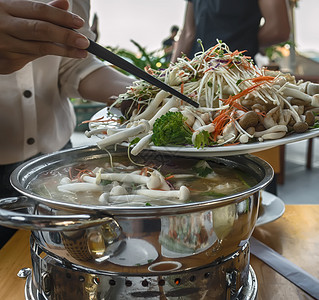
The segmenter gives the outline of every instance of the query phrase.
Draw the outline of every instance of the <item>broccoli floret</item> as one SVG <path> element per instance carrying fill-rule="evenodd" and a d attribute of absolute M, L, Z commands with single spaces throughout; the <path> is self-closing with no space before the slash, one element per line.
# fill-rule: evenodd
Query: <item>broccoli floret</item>
<path fill-rule="evenodd" d="M 209 132 L 205 130 L 203 130 L 196 135 L 195 139 L 194 146 L 199 149 L 207 146 L 212 146 L 217 143 L 212 140 Z"/>
<path fill-rule="evenodd" d="M 191 144 L 192 134 L 191 130 L 188 127 L 185 122 L 188 119 L 180 112 L 168 112 L 156 120 L 153 126 L 153 131 L 152 140 L 155 146 L 176 145 L 180 145 Z"/>

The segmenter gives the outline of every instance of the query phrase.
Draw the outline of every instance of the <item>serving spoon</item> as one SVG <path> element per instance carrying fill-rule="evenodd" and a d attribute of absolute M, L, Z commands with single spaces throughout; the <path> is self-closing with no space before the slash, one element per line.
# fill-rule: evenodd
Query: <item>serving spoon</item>
<path fill-rule="evenodd" d="M 112 52 L 103 47 L 97 43 L 89 39 L 90 45 L 86 50 L 91 53 L 98 57 L 107 61 L 137 77 L 144 80 L 153 85 L 159 87 L 159 88 L 168 92 L 198 109 L 199 104 L 170 86 L 161 81 L 124 59 Z"/>

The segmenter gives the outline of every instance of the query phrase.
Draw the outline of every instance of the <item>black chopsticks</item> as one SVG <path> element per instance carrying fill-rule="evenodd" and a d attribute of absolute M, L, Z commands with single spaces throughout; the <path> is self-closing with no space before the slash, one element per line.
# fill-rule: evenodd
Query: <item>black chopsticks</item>
<path fill-rule="evenodd" d="M 199 104 L 173 88 L 142 70 L 119 56 L 108 50 L 100 45 L 89 39 L 90 45 L 86 50 L 100 58 L 105 60 L 126 71 L 133 75 L 137 76 L 137 77 L 146 81 L 151 84 L 160 88 L 168 92 L 184 101 L 197 108 L 199 107 Z"/>

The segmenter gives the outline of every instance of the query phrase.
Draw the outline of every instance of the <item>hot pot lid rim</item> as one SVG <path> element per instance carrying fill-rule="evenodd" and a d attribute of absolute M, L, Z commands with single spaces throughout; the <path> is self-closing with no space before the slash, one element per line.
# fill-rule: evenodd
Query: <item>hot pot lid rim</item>
<path fill-rule="evenodd" d="M 96 212 L 105 213 L 109 215 L 146 215 L 151 213 L 157 215 L 161 213 L 169 214 L 201 210 L 224 205 L 247 198 L 267 186 L 273 177 L 274 173 L 272 167 L 265 161 L 258 157 L 248 154 L 224 157 L 211 157 L 210 159 L 221 161 L 229 161 L 237 163 L 244 160 L 246 164 L 253 164 L 258 172 L 264 173 L 262 179 L 255 185 L 244 191 L 226 196 L 216 199 L 207 200 L 199 202 L 195 202 L 171 205 L 137 207 L 94 205 L 88 205 L 68 203 L 42 197 L 28 190 L 25 186 L 30 180 L 30 174 L 35 174 L 41 167 L 60 162 L 65 161 L 64 156 L 72 155 L 75 153 L 81 157 L 84 153 L 87 157 L 98 157 L 98 155 L 109 155 L 104 151 L 94 146 L 84 146 L 55 152 L 37 157 L 26 162 L 17 167 L 11 174 L 10 179 L 12 186 L 23 195 L 33 199 L 52 208 L 60 209 L 64 209 L 68 211 L 81 212 Z M 118 147 L 117 152 L 119 148 L 127 154 L 127 147 Z"/>

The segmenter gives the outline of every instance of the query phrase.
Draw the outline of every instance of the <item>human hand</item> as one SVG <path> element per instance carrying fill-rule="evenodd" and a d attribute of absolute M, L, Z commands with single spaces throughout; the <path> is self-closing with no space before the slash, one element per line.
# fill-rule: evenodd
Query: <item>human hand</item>
<path fill-rule="evenodd" d="M 78 29 L 83 26 L 84 20 L 78 16 L 72 13 L 67 11 L 69 4 L 67 0 L 55 0 L 47 4 L 33 1 L 19 0 L 0 0 L 0 74 L 7 74 L 16 71 L 20 69 L 29 62 L 39 57 L 47 55 L 56 55 L 75 58 L 82 58 L 86 57 L 87 53 L 86 49 L 89 45 L 88 38 L 71 29 Z"/>

